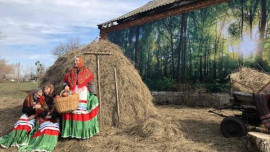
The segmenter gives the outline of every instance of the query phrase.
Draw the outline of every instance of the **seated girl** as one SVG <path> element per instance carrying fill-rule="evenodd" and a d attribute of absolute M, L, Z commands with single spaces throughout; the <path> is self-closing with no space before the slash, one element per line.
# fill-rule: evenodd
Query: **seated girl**
<path fill-rule="evenodd" d="M 19 148 L 20 146 L 27 145 L 29 141 L 31 136 L 32 136 L 35 129 L 35 120 L 36 114 L 35 114 L 37 109 L 41 108 L 41 104 L 38 104 L 40 98 L 43 94 L 41 89 L 39 88 L 28 94 L 24 101 L 22 110 L 23 114 L 20 118 L 15 124 L 12 130 L 9 134 L 4 136 L 0 138 L 0 141 L 1 147 L 6 148 L 13 146 L 15 146 Z"/>

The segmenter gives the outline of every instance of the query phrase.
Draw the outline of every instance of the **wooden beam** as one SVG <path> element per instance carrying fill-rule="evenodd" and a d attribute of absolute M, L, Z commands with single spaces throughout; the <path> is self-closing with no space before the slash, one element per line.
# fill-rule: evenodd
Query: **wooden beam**
<path fill-rule="evenodd" d="M 109 51 L 88 51 L 83 53 L 89 55 L 94 55 L 96 56 L 97 72 L 97 78 L 98 88 L 98 92 L 99 108 L 99 116 L 100 122 L 102 122 L 101 119 L 102 120 L 101 116 L 102 106 L 101 91 L 100 82 L 100 70 L 99 68 L 100 64 L 99 55 L 109 55 L 112 53 Z M 101 128 L 101 123 L 100 125 Z"/>
<path fill-rule="evenodd" d="M 88 54 L 99 55 L 111 55 L 111 52 L 109 51 L 87 51 L 89 52 L 85 52 L 84 54 Z"/>
<path fill-rule="evenodd" d="M 120 121 L 120 108 L 119 104 L 120 106 L 119 100 L 118 89 L 117 78 L 117 74 L 115 66 L 114 68 L 114 72 L 115 86 L 116 101 L 117 107 L 117 114 L 118 118 L 117 127 L 119 127 Z"/>

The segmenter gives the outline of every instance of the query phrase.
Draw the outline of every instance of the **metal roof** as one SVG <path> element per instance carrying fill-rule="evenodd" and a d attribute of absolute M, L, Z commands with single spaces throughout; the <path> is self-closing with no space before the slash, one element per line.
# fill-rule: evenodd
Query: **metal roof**
<path fill-rule="evenodd" d="M 178 7 L 187 4 L 192 3 L 190 2 L 201 1 L 199 0 L 154 0 L 149 2 L 143 6 L 136 9 L 126 14 L 119 17 L 106 22 L 98 25 L 99 26 L 121 20 L 126 19 L 130 17 L 138 15 L 143 13 L 146 12 L 157 9 L 158 8 L 171 4 L 176 3 L 181 3 L 178 6 Z"/>

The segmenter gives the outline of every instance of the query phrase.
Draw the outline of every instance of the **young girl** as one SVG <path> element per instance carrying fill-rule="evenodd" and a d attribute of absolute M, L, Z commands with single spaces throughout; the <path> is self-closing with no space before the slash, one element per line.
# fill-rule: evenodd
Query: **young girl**
<path fill-rule="evenodd" d="M 38 103 L 40 98 L 43 94 L 41 89 L 38 88 L 32 92 L 28 94 L 24 101 L 22 110 L 23 114 L 20 118 L 15 124 L 13 130 L 7 135 L 3 136 L 0 140 L 1 147 L 6 148 L 13 146 L 15 146 L 19 148 L 20 146 L 27 145 L 35 129 L 35 120 L 36 114 L 37 109 L 41 108 L 41 105 Z"/>

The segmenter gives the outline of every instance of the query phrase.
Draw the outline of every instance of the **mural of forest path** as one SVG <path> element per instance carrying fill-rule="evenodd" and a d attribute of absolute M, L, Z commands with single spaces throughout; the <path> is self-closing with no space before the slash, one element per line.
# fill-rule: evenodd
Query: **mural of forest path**
<path fill-rule="evenodd" d="M 173 90 L 178 89 L 171 83 L 178 82 L 182 83 L 187 82 L 191 84 L 198 83 L 223 83 L 227 82 L 226 77 L 240 66 L 246 66 L 270 72 L 270 19 L 269 15 L 270 9 L 270 2 L 266 0 L 234 0 L 200 9 L 169 17 L 142 25 L 108 33 L 108 39 L 121 47 L 125 55 L 131 59 L 146 83 L 151 90 Z M 168 87 L 160 87 L 166 85 Z"/>

